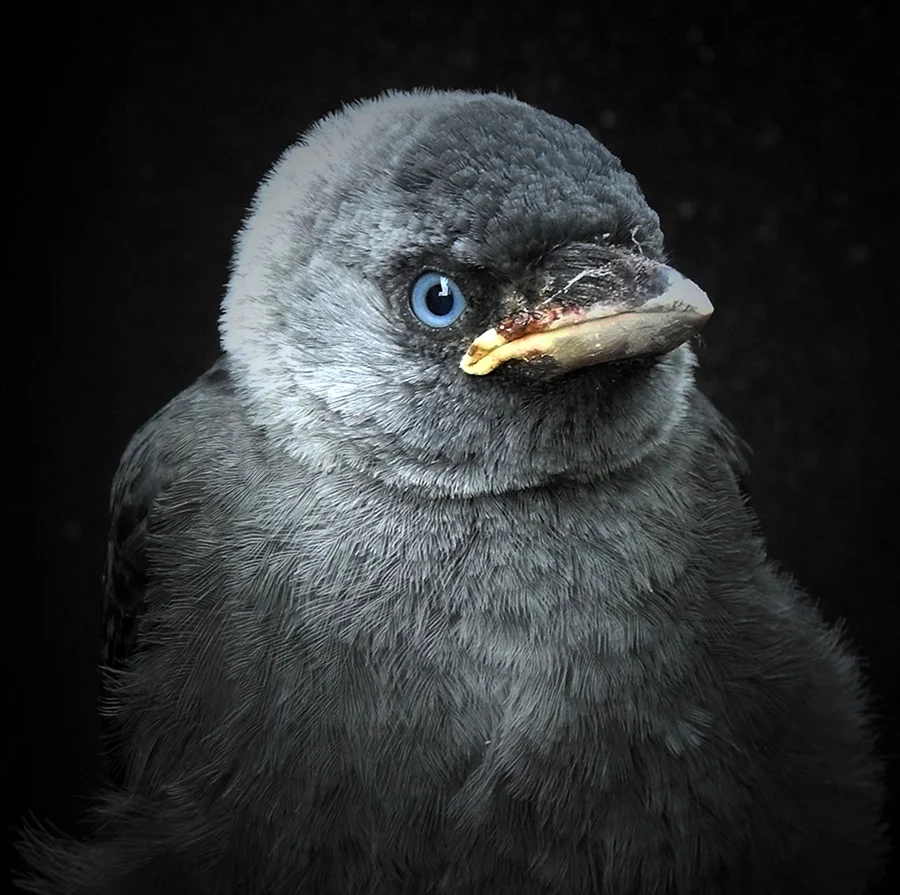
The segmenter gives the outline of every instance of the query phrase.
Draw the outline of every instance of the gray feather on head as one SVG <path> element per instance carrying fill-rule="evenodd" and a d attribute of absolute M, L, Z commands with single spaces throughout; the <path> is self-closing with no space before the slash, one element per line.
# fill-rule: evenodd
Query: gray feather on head
<path fill-rule="evenodd" d="M 456 362 L 473 338 L 491 324 L 514 289 L 530 287 L 535 266 L 574 241 L 604 241 L 661 260 L 663 235 L 634 178 L 587 131 L 504 95 L 420 92 L 387 94 L 373 101 L 353 104 L 320 122 L 284 154 L 261 185 L 239 237 L 222 314 L 222 344 L 239 373 L 248 408 L 290 454 L 326 465 L 339 459 L 392 482 L 455 495 L 535 485 L 558 475 L 600 477 L 637 461 L 678 422 L 692 383 L 693 354 L 685 344 L 651 366 L 600 367 L 559 383 L 516 381 L 505 374 L 477 382 L 459 374 Z M 452 333 L 431 334 L 408 312 L 409 289 L 419 270 L 431 267 L 469 278 L 471 312 Z M 567 272 L 591 265 L 588 249 Z"/>

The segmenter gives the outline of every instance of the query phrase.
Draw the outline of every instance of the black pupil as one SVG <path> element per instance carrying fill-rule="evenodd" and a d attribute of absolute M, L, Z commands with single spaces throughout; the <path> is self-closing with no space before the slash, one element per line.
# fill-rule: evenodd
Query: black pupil
<path fill-rule="evenodd" d="M 445 295 L 441 294 L 442 288 L 440 284 L 436 284 L 427 291 L 425 303 L 429 311 L 434 315 L 439 317 L 446 316 L 452 311 L 454 303 L 454 298 L 449 286 Z"/>

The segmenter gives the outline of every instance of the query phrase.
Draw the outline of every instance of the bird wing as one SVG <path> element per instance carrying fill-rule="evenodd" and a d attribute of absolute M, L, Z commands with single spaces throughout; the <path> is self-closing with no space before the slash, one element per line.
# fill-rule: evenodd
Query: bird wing
<path fill-rule="evenodd" d="M 104 579 L 104 633 L 103 662 L 110 670 L 122 669 L 139 646 L 139 623 L 143 610 L 148 571 L 148 549 L 153 521 L 153 509 L 160 496 L 175 483 L 187 460 L 170 434 L 171 424 L 183 424 L 183 411 L 223 390 L 231 392 L 230 379 L 224 359 L 220 359 L 209 371 L 157 413 L 134 435 L 123 456 L 113 482 L 110 505 L 110 525 Z"/>
<path fill-rule="evenodd" d="M 103 647 L 104 666 L 114 671 L 122 669 L 135 650 L 139 620 L 144 608 L 144 596 L 147 574 L 147 552 L 151 510 L 156 499 L 172 482 L 176 471 L 157 451 L 159 431 L 157 414 L 137 432 L 127 448 L 114 478 L 110 506 L 110 524 L 103 587 L 104 642 Z"/>
<path fill-rule="evenodd" d="M 184 405 L 189 409 L 194 399 L 206 399 L 207 393 L 231 388 L 224 361 L 220 360 L 188 389 L 154 415 L 134 436 L 125 451 L 113 481 L 110 504 L 110 523 L 103 583 L 103 635 L 102 660 L 105 674 L 103 698 L 109 698 L 111 677 L 124 671 L 133 655 L 143 647 L 140 638 L 140 622 L 144 612 L 149 570 L 148 558 L 154 522 L 154 509 L 160 498 L 177 480 L 187 466 L 183 451 L 171 434 L 172 425 L 182 423 Z M 114 766 L 118 749 L 117 733 L 104 711 L 104 733 L 111 761 Z"/>

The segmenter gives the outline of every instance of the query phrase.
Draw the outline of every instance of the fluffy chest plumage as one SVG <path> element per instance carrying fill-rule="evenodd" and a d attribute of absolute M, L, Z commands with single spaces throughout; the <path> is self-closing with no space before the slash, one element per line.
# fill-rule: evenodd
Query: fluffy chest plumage
<path fill-rule="evenodd" d="M 450 796 L 476 768 L 491 767 L 495 779 L 567 753 L 573 778 L 596 779 L 597 738 L 624 735 L 637 706 L 624 713 L 615 708 L 669 661 L 668 676 L 677 679 L 679 649 L 693 634 L 649 596 L 685 575 L 683 550 L 654 551 L 660 543 L 686 533 L 662 513 L 611 513 L 613 497 L 586 486 L 532 491 L 468 501 L 435 501 L 324 477 L 298 495 L 275 537 L 254 538 L 251 531 L 232 533 L 236 547 L 219 567 L 231 598 L 225 622 L 239 634 L 243 646 L 231 674 L 240 689 L 252 695 L 244 678 L 249 667 L 267 669 L 254 698 L 267 708 L 264 724 L 279 721 L 279 742 L 293 742 L 301 767 L 316 756 L 333 770 L 335 782 L 357 775 L 361 786 L 443 787 Z M 298 518 L 318 520 L 316 524 L 297 525 Z M 322 781 L 323 767 L 308 770 Z M 253 511 L 233 515 L 253 520 Z M 266 490 L 255 493 L 264 505 Z"/>
<path fill-rule="evenodd" d="M 168 652 L 148 661 L 165 662 L 167 691 L 142 720 L 158 746 L 154 761 L 193 762 L 198 792 L 217 794 L 218 804 L 243 829 L 261 823 L 254 806 L 265 805 L 267 822 L 303 825 L 297 835 L 313 849 L 351 838 L 378 852 L 417 862 L 425 849 L 443 857 L 478 844 L 499 856 L 505 848 L 538 848 L 549 828 L 572 843 L 587 829 L 616 822 L 614 814 L 653 789 L 654 755 L 679 756 L 701 743 L 710 718 L 692 696 L 692 645 L 698 634 L 683 599 L 694 574 L 688 566 L 692 517 L 650 506 L 638 493 L 569 486 L 466 501 L 434 501 L 335 476 L 321 476 L 290 489 L 273 478 L 243 490 L 220 488 L 222 499 L 244 505 L 180 504 L 177 492 L 163 513 L 177 529 L 164 534 L 179 551 L 157 556 L 154 621 L 171 629 Z M 163 741 L 158 730 L 190 730 L 189 741 Z M 167 588 L 173 581 L 190 599 L 172 600 Z M 226 766 L 220 756 L 237 754 L 241 766 Z"/>

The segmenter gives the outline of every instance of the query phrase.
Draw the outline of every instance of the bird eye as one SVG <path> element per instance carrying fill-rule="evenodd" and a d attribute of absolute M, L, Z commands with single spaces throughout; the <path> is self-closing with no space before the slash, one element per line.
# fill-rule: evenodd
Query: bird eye
<path fill-rule="evenodd" d="M 465 309 L 466 301 L 461 290 L 454 281 L 439 273 L 429 272 L 419 277 L 413 285 L 410 304 L 413 312 L 420 321 L 431 327 L 445 327 L 456 321 Z"/>

